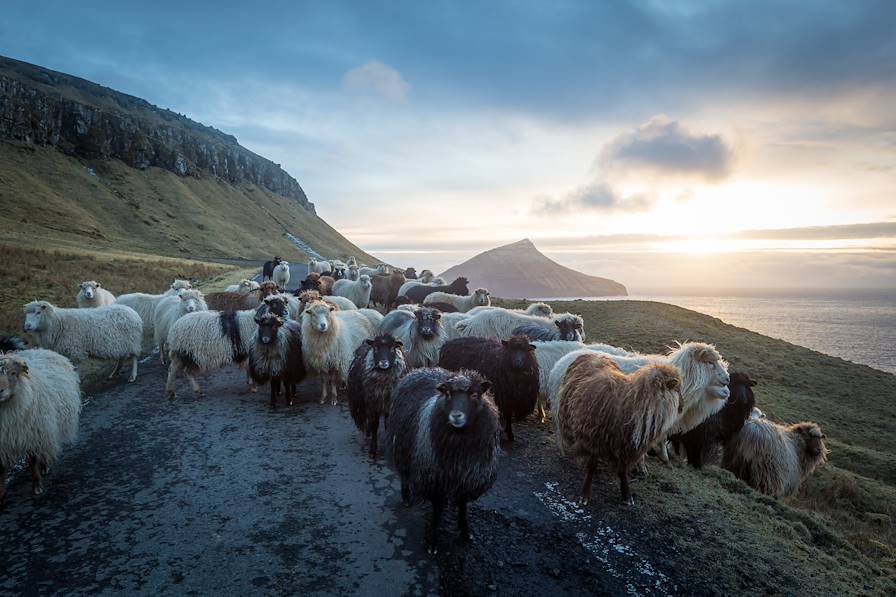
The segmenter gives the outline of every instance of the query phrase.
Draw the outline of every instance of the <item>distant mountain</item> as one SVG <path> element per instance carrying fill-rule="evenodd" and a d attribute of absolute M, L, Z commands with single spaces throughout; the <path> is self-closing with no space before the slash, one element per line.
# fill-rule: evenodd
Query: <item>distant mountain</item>
<path fill-rule="evenodd" d="M 609 279 L 587 275 L 561 265 L 542 254 L 528 238 L 517 242 L 492 249 L 479 254 L 461 264 L 455 266 L 440 275 L 448 281 L 462 275 L 469 279 L 471 289 L 478 286 L 487 288 L 496 296 L 511 298 L 537 298 L 591 296 L 623 296 L 628 294 L 624 285 Z"/>

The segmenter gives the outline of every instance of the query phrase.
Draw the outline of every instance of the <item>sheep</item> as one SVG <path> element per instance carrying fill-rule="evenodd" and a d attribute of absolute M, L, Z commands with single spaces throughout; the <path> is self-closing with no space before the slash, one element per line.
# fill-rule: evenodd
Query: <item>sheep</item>
<path fill-rule="evenodd" d="M 262 281 L 272 279 L 273 275 L 274 268 L 281 262 L 281 258 L 279 256 L 275 256 L 273 260 L 264 262 L 263 267 Z"/>
<path fill-rule="evenodd" d="M 76 297 L 76 304 L 78 308 L 93 308 L 101 306 L 110 305 L 115 303 L 115 296 L 107 290 L 101 287 L 100 283 L 92 280 L 81 283 L 79 291 Z"/>
<path fill-rule="evenodd" d="M 584 341 L 584 326 L 582 317 L 566 313 L 559 315 L 552 320 L 557 329 L 548 329 L 545 325 L 528 323 L 518 326 L 511 331 L 511 335 L 525 335 L 532 341 L 538 340 L 543 341 L 561 340 L 565 341 L 580 342 Z"/>
<path fill-rule="evenodd" d="M 238 292 L 245 295 L 250 293 L 259 289 L 259 283 L 248 279 L 243 279 L 237 284 L 232 284 L 226 287 L 224 291 L 227 292 Z"/>
<path fill-rule="evenodd" d="M 555 320 L 570 320 L 576 336 L 584 337 L 584 325 L 580 316 L 568 313 L 555 315 L 553 319 L 533 316 L 518 312 L 499 308 L 480 311 L 460 322 L 456 326 L 461 336 L 470 337 L 483 337 L 501 340 L 509 338 L 513 334 L 513 330 L 525 325 L 539 326 L 552 333 L 556 328 Z"/>
<path fill-rule="evenodd" d="M 294 296 L 278 293 L 266 297 L 255 311 L 254 321 L 258 323 L 268 314 L 273 314 L 285 320 L 292 319 L 297 319 L 299 312 L 299 299 Z"/>
<path fill-rule="evenodd" d="M 542 302 L 530 303 L 525 310 L 521 309 L 506 309 L 512 312 L 546 318 L 553 318 L 554 314 L 552 307 L 546 303 Z M 480 312 L 488 310 L 501 309 L 501 307 L 493 306 L 482 306 L 478 307 L 475 307 L 468 312 L 468 316 L 472 317 Z"/>
<path fill-rule="evenodd" d="M 468 285 L 468 280 L 464 277 L 458 277 L 449 285 L 427 286 L 416 286 L 409 289 L 403 294 L 416 303 L 423 303 L 424 299 L 430 294 L 437 292 L 442 292 L 456 295 L 465 296 L 469 295 Z"/>
<path fill-rule="evenodd" d="M 329 264 L 325 261 L 321 261 L 311 258 L 308 263 L 308 273 L 322 273 L 329 270 L 330 268 Z"/>
<path fill-rule="evenodd" d="M 322 300 L 327 303 L 335 306 L 340 310 L 357 310 L 358 308 L 352 301 L 344 297 L 331 295 L 322 298 L 319 292 L 310 290 L 298 292 L 299 307 L 298 314 L 294 319 L 301 319 L 301 315 L 304 311 L 306 304 L 313 301 L 318 301 Z"/>
<path fill-rule="evenodd" d="M 358 309 L 357 312 L 360 313 L 366 317 L 374 327 L 374 329 L 378 329 L 382 322 L 384 318 L 383 314 L 373 309 L 366 308 L 362 309 Z"/>
<path fill-rule="evenodd" d="M 134 310 L 124 305 L 111 305 L 89 309 L 77 309 L 59 308 L 46 301 L 34 301 L 24 306 L 25 316 L 24 330 L 36 337 L 41 348 L 53 350 L 67 357 L 77 364 L 89 357 L 101 359 L 117 359 L 117 363 L 109 377 L 114 379 L 126 358 L 131 358 L 131 371 L 128 382 L 136 381 L 143 333 L 143 322 Z"/>
<path fill-rule="evenodd" d="M 360 276 L 359 268 L 355 265 L 349 265 L 345 279 L 353 281 L 357 281 Z"/>
<path fill-rule="evenodd" d="M 321 404 L 325 403 L 329 392 L 331 396 L 331 404 L 336 405 L 338 401 L 338 387 L 345 383 L 355 348 L 366 338 L 373 336 L 376 328 L 365 315 L 357 311 L 340 311 L 322 301 L 315 301 L 306 306 L 302 319 L 302 348 L 307 367 L 321 376 Z"/>
<path fill-rule="evenodd" d="M 82 403 L 78 375 L 69 359 L 59 353 L 42 349 L 29 349 L 13 353 L 0 355 L 0 504 L 4 501 L 6 472 L 21 458 L 27 455 L 32 477 L 32 490 L 35 495 L 43 493 L 42 477 L 57 457 L 63 446 L 75 440 Z"/>
<path fill-rule="evenodd" d="M 467 314 L 463 313 L 443 313 L 441 319 L 442 332 L 444 336 L 444 342 L 461 337 L 460 333 L 456 327 L 457 323 L 467 318 Z"/>
<path fill-rule="evenodd" d="M 401 479 L 401 492 L 403 503 L 410 505 L 412 498 L 431 501 L 433 509 L 432 521 L 426 536 L 427 550 L 432 554 L 437 552 L 438 531 L 445 504 L 457 504 L 459 529 L 462 540 L 472 540 L 467 513 L 467 503 L 477 499 L 492 487 L 497 477 L 497 465 L 499 425 L 496 407 L 488 393 L 491 384 L 479 374 L 471 371 L 452 373 L 443 369 L 420 369 L 407 374 L 399 384 L 392 396 L 386 431 L 387 456 Z"/>
<path fill-rule="evenodd" d="M 153 317 L 156 303 L 164 296 L 169 296 L 178 294 L 182 290 L 192 289 L 192 285 L 189 281 L 180 279 L 175 279 L 167 291 L 161 294 L 131 293 L 119 295 L 115 300 L 115 304 L 127 306 L 135 310 L 140 317 L 143 325 L 144 333 L 150 333 L 153 329 Z"/>
<path fill-rule="evenodd" d="M 788 425 L 781 425 L 766 419 L 749 418 L 744 424 L 741 430 L 728 439 L 724 447 L 722 466 L 756 490 L 774 497 L 787 497 L 795 494 L 804 480 L 820 465 L 827 461 L 828 451 L 823 440 L 827 438 L 816 423 L 804 422 Z"/>
<path fill-rule="evenodd" d="M 335 283 L 332 290 L 333 296 L 341 296 L 350 300 L 359 308 L 366 308 L 370 301 L 371 292 L 373 287 L 369 276 L 363 274 L 357 281 L 345 280 L 340 280 Z"/>
<path fill-rule="evenodd" d="M 283 260 L 274 267 L 272 279 L 280 288 L 285 289 L 289 282 L 290 278 L 289 262 L 284 260 Z"/>
<path fill-rule="evenodd" d="M 358 263 L 355 257 L 356 256 L 349 256 L 347 260 L 346 261 L 346 265 L 349 267 L 353 267 L 351 266 L 357 267 Z"/>
<path fill-rule="evenodd" d="M 633 465 L 641 461 L 651 447 L 673 427 L 681 410 L 681 379 L 676 367 L 664 364 L 650 364 L 627 375 L 606 355 L 583 350 L 573 352 L 561 359 L 554 371 L 565 361 L 559 392 L 551 407 L 561 454 L 570 451 L 586 470 L 580 501 L 585 505 L 590 501 L 593 476 L 599 461 L 609 464 L 618 474 L 623 503 L 634 504 L 629 485 L 629 472 Z"/>
<path fill-rule="evenodd" d="M 540 422 L 544 423 L 547 419 L 546 407 L 548 402 L 549 394 L 548 380 L 554 365 L 564 356 L 574 351 L 585 349 L 584 343 L 559 340 L 544 341 L 536 340 L 531 343 L 536 346 L 535 354 L 539 369 L 539 389 L 536 407 Z"/>
<path fill-rule="evenodd" d="M 689 431 L 670 437 L 673 446 L 683 445 L 689 464 L 699 470 L 705 462 L 715 456 L 716 449 L 741 429 L 755 407 L 755 397 L 751 388 L 757 384 L 746 373 L 731 372 L 729 385 L 730 397 L 723 408 Z"/>
<path fill-rule="evenodd" d="M 407 267 L 404 273 L 406 280 L 416 280 L 418 277 L 415 268 L 411 267 Z"/>
<path fill-rule="evenodd" d="M 387 275 L 390 273 L 387 265 L 383 264 L 379 264 L 376 268 L 373 268 L 365 266 L 360 266 L 359 271 L 360 275 L 367 275 L 371 277 L 375 275 Z"/>
<path fill-rule="evenodd" d="M 332 271 L 332 276 L 334 280 L 344 279 L 347 278 L 347 267 L 344 265 L 337 265 Z"/>
<path fill-rule="evenodd" d="M 394 271 L 387 275 L 375 275 L 372 279 L 372 288 L 370 296 L 370 305 L 379 304 L 383 305 L 387 313 L 394 303 L 398 295 L 398 291 L 405 282 L 405 276 L 400 272 Z"/>
<path fill-rule="evenodd" d="M 18 351 L 27 349 L 25 343 L 19 336 L 0 336 L 0 354 L 8 352 Z"/>
<path fill-rule="evenodd" d="M 476 288 L 470 296 L 460 296 L 453 294 L 442 292 L 435 292 L 426 296 L 422 303 L 425 305 L 431 305 L 435 303 L 443 303 L 453 306 L 457 312 L 468 312 L 473 308 L 479 306 L 488 306 L 491 304 L 489 290 L 482 288 Z"/>
<path fill-rule="evenodd" d="M 428 269 L 424 269 L 419 275 L 417 279 L 424 284 L 430 284 L 434 277 L 434 275 L 432 271 Z"/>
<path fill-rule="evenodd" d="M 154 340 L 159 349 L 160 362 L 164 365 L 167 339 L 171 327 L 176 320 L 189 313 L 208 310 L 203 294 L 198 290 L 183 290 L 179 296 L 173 296 L 165 297 L 157 303 L 154 313 Z"/>
<path fill-rule="evenodd" d="M 507 340 L 499 342 L 495 340 L 483 338 L 458 338 L 444 344 L 440 352 L 439 366 L 451 370 L 471 369 L 479 372 L 491 382 L 496 404 L 503 420 L 505 432 L 510 442 L 515 440 L 512 425 L 513 420 L 520 421 L 533 412 L 537 399 L 539 374 L 537 361 L 534 354 L 536 347 L 524 336 L 514 336 Z"/>
<path fill-rule="evenodd" d="M 401 341 L 386 333 L 379 333 L 375 337 L 366 339 L 356 350 L 349 371 L 347 388 L 349 408 L 354 422 L 358 429 L 370 438 L 369 454 L 371 458 L 377 458 L 379 421 L 381 417 L 388 417 L 392 392 L 409 369 Z"/>
<path fill-rule="evenodd" d="M 458 309 L 453 305 L 445 303 L 439 302 L 429 302 L 427 306 L 438 310 L 443 313 L 458 313 Z M 406 308 L 410 307 L 412 308 L 417 306 L 411 305 L 406 303 L 402 305 L 398 305 L 398 301 L 397 299 L 396 304 L 398 307 L 403 306 Z M 410 300 L 406 297 L 399 297 L 399 299 Z"/>
<path fill-rule="evenodd" d="M 180 373 L 184 373 L 190 382 L 195 395 L 200 399 L 205 395 L 195 378 L 196 373 L 206 373 L 223 367 L 232 363 L 243 366 L 248 357 L 250 348 L 249 343 L 256 329 L 255 311 L 245 310 L 232 313 L 213 311 L 201 311 L 188 314 L 178 319 L 170 328 L 168 337 L 169 357 L 169 366 L 165 390 L 171 399 L 176 398 L 175 381 Z"/>
<path fill-rule="evenodd" d="M 295 385 L 301 383 L 307 374 L 302 353 L 301 326 L 298 322 L 288 320 L 273 312 L 268 312 L 260 317 L 256 317 L 257 327 L 249 343 L 248 374 L 256 384 L 270 383 L 271 397 L 270 407 L 275 410 L 281 383 L 283 384 L 288 405 L 292 406 L 295 393 Z"/>
<path fill-rule="evenodd" d="M 417 287 L 428 286 L 418 279 L 405 280 L 407 281 L 399 288 L 398 296 L 407 298 L 406 294 L 409 289 Z M 408 299 L 408 302 L 415 302 Z"/>
<path fill-rule="evenodd" d="M 384 317 L 379 327 L 380 333 L 389 333 L 402 342 L 407 356 L 408 364 L 411 368 L 436 366 L 439 359 L 439 351 L 444 341 L 441 323 L 441 314 L 436 310 L 426 307 L 422 307 L 413 312 L 402 310 L 396 310 L 389 313 Z"/>
<path fill-rule="evenodd" d="M 234 313 L 238 311 L 249 310 L 254 310 L 261 304 L 260 293 L 242 294 L 238 292 L 213 292 L 204 296 L 208 309 L 228 313 Z"/>

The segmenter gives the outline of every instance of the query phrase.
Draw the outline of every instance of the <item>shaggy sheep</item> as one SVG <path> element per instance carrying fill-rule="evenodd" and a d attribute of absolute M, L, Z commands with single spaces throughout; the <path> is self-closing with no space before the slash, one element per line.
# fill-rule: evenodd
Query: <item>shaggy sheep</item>
<path fill-rule="evenodd" d="M 325 403 L 328 393 L 331 395 L 331 403 L 336 406 L 338 399 L 338 387 L 345 384 L 355 348 L 367 338 L 373 336 L 376 328 L 366 316 L 358 311 L 336 311 L 336 308 L 321 301 L 307 304 L 302 319 L 302 348 L 307 367 L 321 376 L 321 404 Z"/>
<path fill-rule="evenodd" d="M 254 321 L 258 324 L 267 314 L 272 314 L 285 319 L 296 319 L 298 315 L 299 301 L 296 297 L 289 295 L 278 293 L 266 297 L 255 311 Z"/>
<path fill-rule="evenodd" d="M 424 269 L 419 275 L 417 279 L 424 284 L 428 284 L 432 282 L 434 275 L 432 271 L 428 269 Z"/>
<path fill-rule="evenodd" d="M 583 321 L 580 316 L 568 313 L 556 315 L 551 319 L 533 316 L 519 312 L 499 308 L 480 311 L 460 322 L 456 326 L 461 336 L 470 337 L 482 337 L 502 340 L 510 337 L 515 329 L 526 325 L 539 326 L 551 333 L 557 330 L 556 320 L 571 320 L 570 326 L 575 330 L 575 336 L 584 337 L 584 330 Z"/>
<path fill-rule="evenodd" d="M 359 269 L 356 265 L 349 265 L 345 278 L 352 281 L 356 281 L 360 278 L 360 274 Z"/>
<path fill-rule="evenodd" d="M 23 340 L 17 336 L 0 336 L 0 354 L 8 352 L 18 351 L 26 349 L 26 346 Z"/>
<path fill-rule="evenodd" d="M 164 297 L 178 294 L 182 290 L 192 289 L 192 285 L 189 281 L 180 279 L 175 279 L 166 292 L 161 294 L 131 293 L 119 295 L 115 300 L 115 304 L 127 306 L 136 311 L 142 321 L 144 333 L 148 333 L 152 331 L 154 325 L 153 318 L 156 303 Z"/>
<path fill-rule="evenodd" d="M 250 293 L 259 289 L 260 285 L 259 283 L 248 279 L 243 279 L 237 284 L 233 284 L 226 287 L 224 291 L 227 292 L 238 292 L 245 295 Z"/>
<path fill-rule="evenodd" d="M 527 323 L 513 329 L 511 335 L 525 335 L 532 341 L 538 340 L 543 341 L 561 340 L 575 342 L 582 342 L 584 338 L 583 322 L 580 316 L 569 314 L 560 314 L 552 320 L 557 329 L 550 329 L 540 324 Z"/>
<path fill-rule="evenodd" d="M 539 302 L 529 304 L 525 310 L 521 309 L 507 309 L 507 310 L 518 313 L 546 318 L 553 318 L 554 314 L 552 307 L 546 303 Z M 472 317 L 480 312 L 488 310 L 500 309 L 503 307 L 491 306 L 483 306 L 479 307 L 476 307 L 468 311 L 468 317 Z"/>
<path fill-rule="evenodd" d="M 716 456 L 717 449 L 726 441 L 741 429 L 755 407 L 755 398 L 751 388 L 757 384 L 745 373 L 731 372 L 729 386 L 730 396 L 724 407 L 691 430 L 679 435 L 675 435 L 670 438 L 673 446 L 683 446 L 689 463 L 695 468 L 700 469 L 704 463 Z"/>
<path fill-rule="evenodd" d="M 580 342 L 574 342 L 557 340 L 549 341 L 537 341 L 532 341 L 536 348 L 535 355 L 539 368 L 539 388 L 537 404 L 537 410 L 540 422 L 544 423 L 547 419 L 546 407 L 549 399 L 549 389 L 548 380 L 554 365 L 564 356 L 575 351 L 584 349 L 585 345 Z"/>
<path fill-rule="evenodd" d="M 406 269 L 404 273 L 406 279 L 409 280 L 416 280 L 418 277 L 415 268 L 411 267 L 406 268 Z"/>
<path fill-rule="evenodd" d="M 329 262 L 316 260 L 312 258 L 308 263 L 308 273 L 322 273 L 330 270 L 330 266 Z"/>
<path fill-rule="evenodd" d="M 766 419 L 749 418 L 740 430 L 727 441 L 724 448 L 722 466 L 756 490 L 775 497 L 785 497 L 794 495 L 802 483 L 818 466 L 826 461 L 828 452 L 823 440 L 827 438 L 816 423 L 804 422 L 788 425 L 781 425 Z"/>
<path fill-rule="evenodd" d="M 381 417 L 388 417 L 392 392 L 408 370 L 407 364 L 401 341 L 396 339 L 390 334 L 381 334 L 365 340 L 356 350 L 349 371 L 347 389 L 350 412 L 357 428 L 370 438 L 369 454 L 373 458 L 377 457 L 379 421 Z"/>
<path fill-rule="evenodd" d="M 457 323 L 467 318 L 467 314 L 463 313 L 443 313 L 441 319 L 442 333 L 444 337 L 444 342 L 461 337 L 460 333 L 456 327 Z"/>
<path fill-rule="evenodd" d="M 115 303 L 115 297 L 112 293 L 101 287 L 100 283 L 91 280 L 83 282 L 79 287 L 79 291 L 76 297 L 76 304 L 78 308 L 93 308 L 101 306 L 110 305 Z"/>
<path fill-rule="evenodd" d="M 154 328 L 154 340 L 159 349 L 160 362 L 165 365 L 166 344 L 170 329 L 176 320 L 189 313 L 208 310 L 203 294 L 198 290 L 191 289 L 182 291 L 179 296 L 173 296 L 165 297 L 157 303 L 153 318 L 155 323 Z"/>
<path fill-rule="evenodd" d="M 389 313 L 384 317 L 379 327 L 380 333 L 389 333 L 402 342 L 407 356 L 408 363 L 411 368 L 436 366 L 439 359 L 439 351 L 444 341 L 441 323 L 441 315 L 437 310 L 426 307 L 422 307 L 412 312 L 405 310 L 396 310 Z"/>
<path fill-rule="evenodd" d="M 425 298 L 430 294 L 437 292 L 442 292 L 456 295 L 465 296 L 469 295 L 468 285 L 468 280 L 462 276 L 453 281 L 450 285 L 442 285 L 434 286 L 418 285 L 408 289 L 403 294 L 416 303 L 423 303 Z"/>
<path fill-rule="evenodd" d="M 299 303 L 298 316 L 293 318 L 299 320 L 306 306 L 310 302 L 322 300 L 327 303 L 337 307 L 338 310 L 357 310 L 358 308 L 352 301 L 344 297 L 331 295 L 325 297 L 321 297 L 319 292 L 315 291 L 297 291 Z"/>
<path fill-rule="evenodd" d="M 454 307 L 456 312 L 467 312 L 476 307 L 481 306 L 488 306 L 491 304 L 489 290 L 482 288 L 476 288 L 470 296 L 460 296 L 453 294 L 442 292 L 435 292 L 426 296 L 423 302 L 424 305 L 432 305 L 436 303 L 448 304 Z"/>
<path fill-rule="evenodd" d="M 271 408 L 275 410 L 281 384 L 283 384 L 288 405 L 292 405 L 295 394 L 295 386 L 303 381 L 306 375 L 302 349 L 300 324 L 286 319 L 272 312 L 268 312 L 257 319 L 257 328 L 249 343 L 248 373 L 253 381 L 258 384 L 270 383 L 271 397 Z"/>
<path fill-rule="evenodd" d="M 274 268 L 281 262 L 281 258 L 279 256 L 275 256 L 272 261 L 266 261 L 263 265 L 263 272 L 262 277 L 263 281 L 271 279 L 273 275 Z"/>
<path fill-rule="evenodd" d="M 207 373 L 233 363 L 243 366 L 249 354 L 249 344 L 257 325 L 255 321 L 255 311 L 247 310 L 234 313 L 227 313 L 214 311 L 202 311 L 191 313 L 180 318 L 171 326 L 168 337 L 169 357 L 170 361 L 166 385 L 166 392 L 172 399 L 176 397 L 174 385 L 178 375 L 183 372 L 189 380 L 197 398 L 202 398 L 204 394 L 194 376 L 198 373 Z"/>
<path fill-rule="evenodd" d="M 675 367 L 662 364 L 650 364 L 627 376 L 608 356 L 585 350 L 571 353 L 559 361 L 568 360 L 558 394 L 551 407 L 561 453 L 571 452 L 585 469 L 586 473 L 582 489 L 582 503 L 587 504 L 590 499 L 593 476 L 599 462 L 607 463 L 619 475 L 622 500 L 630 505 L 634 503 L 629 486 L 629 471 L 674 424 L 681 409 L 680 387 L 681 379 Z"/>
<path fill-rule="evenodd" d="M 478 371 L 491 382 L 496 404 L 502 416 L 505 431 L 510 442 L 514 441 L 512 421 L 520 421 L 533 412 L 537 399 L 539 374 L 537 361 L 533 353 L 536 349 L 525 336 L 515 336 L 502 342 L 484 338 L 459 338 L 445 343 L 440 351 L 439 366 L 443 368 L 456 371 L 467 369 Z"/>
<path fill-rule="evenodd" d="M 31 349 L 0 356 L 0 504 L 4 500 L 6 472 L 21 458 L 27 455 L 31 472 L 33 493 L 37 495 L 43 492 L 42 477 L 56 458 L 61 448 L 75 439 L 78 428 L 81 400 L 78 375 L 70 361 L 62 355 L 49 350 Z"/>
<path fill-rule="evenodd" d="M 387 312 L 395 302 L 400 288 L 406 281 L 404 275 L 400 272 L 394 271 L 387 275 L 379 275 L 373 276 L 370 300 L 371 305 L 378 304 L 382 305 Z"/>
<path fill-rule="evenodd" d="M 345 280 L 340 280 L 335 283 L 332 290 L 333 296 L 341 296 L 350 300 L 359 308 L 365 308 L 369 305 L 372 289 L 373 287 L 369 276 L 363 274 L 357 281 Z"/>
<path fill-rule="evenodd" d="M 117 359 L 117 363 L 109 377 L 110 380 L 117 374 L 126 358 L 131 358 L 131 372 L 128 382 L 136 381 L 143 331 L 143 324 L 136 312 L 132 309 L 123 305 L 111 305 L 89 309 L 70 309 L 57 307 L 46 301 L 37 301 L 26 304 L 24 330 L 34 335 L 40 347 L 59 352 L 77 364 L 89 357 L 100 359 Z"/>
<path fill-rule="evenodd" d="M 373 268 L 365 266 L 360 266 L 359 271 L 360 275 L 367 275 L 371 277 L 375 275 L 387 275 L 390 273 L 387 265 L 383 264 L 379 264 L 376 268 Z"/>
<path fill-rule="evenodd" d="M 290 278 L 289 262 L 284 260 L 283 260 L 274 267 L 272 279 L 281 289 L 285 289 L 289 282 Z"/>
<path fill-rule="evenodd" d="M 402 499 L 407 506 L 413 498 L 431 501 L 433 508 L 433 518 L 427 534 L 427 547 L 430 554 L 437 551 L 438 530 L 445 504 L 456 504 L 458 509 L 458 526 L 462 538 L 467 541 L 472 540 L 467 515 L 467 503 L 477 499 L 492 487 L 497 477 L 497 465 L 499 424 L 495 406 L 488 394 L 490 383 L 476 372 L 451 373 L 443 369 L 420 369 L 407 374 L 393 393 L 386 430 L 387 453 L 393 466 L 400 475 Z"/>
<path fill-rule="evenodd" d="M 205 299 L 208 309 L 228 313 L 234 313 L 240 311 L 257 309 L 261 302 L 260 293 L 242 294 L 238 292 L 214 292 L 205 295 Z"/>

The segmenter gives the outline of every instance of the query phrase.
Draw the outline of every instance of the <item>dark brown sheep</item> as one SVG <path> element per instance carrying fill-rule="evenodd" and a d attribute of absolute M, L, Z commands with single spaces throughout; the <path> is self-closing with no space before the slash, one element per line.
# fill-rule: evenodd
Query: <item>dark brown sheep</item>
<path fill-rule="evenodd" d="M 216 292 L 205 295 L 205 300 L 209 310 L 220 311 L 226 313 L 234 313 L 237 311 L 255 309 L 260 305 L 261 301 L 257 293 L 251 293 L 244 295 L 238 292 Z"/>
<path fill-rule="evenodd" d="M 370 305 L 378 304 L 383 305 L 387 311 L 393 307 L 400 288 L 406 281 L 404 274 L 398 271 L 394 271 L 389 274 L 383 275 L 379 274 L 372 276 L 372 288 L 370 298 Z"/>

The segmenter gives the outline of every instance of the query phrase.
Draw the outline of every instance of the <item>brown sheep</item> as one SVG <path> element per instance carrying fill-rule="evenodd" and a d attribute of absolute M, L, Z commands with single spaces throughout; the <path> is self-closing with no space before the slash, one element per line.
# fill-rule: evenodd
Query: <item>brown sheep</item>
<path fill-rule="evenodd" d="M 258 293 L 252 293 L 245 295 L 238 292 L 216 292 L 205 295 L 205 300 L 209 310 L 213 310 L 228 313 L 234 313 L 237 311 L 255 309 L 261 304 Z"/>
<path fill-rule="evenodd" d="M 576 357 L 567 369 L 560 386 L 559 394 L 552 407 L 561 453 L 569 449 L 585 469 L 586 474 L 582 489 L 582 503 L 587 504 L 590 499 L 593 476 L 599 462 L 606 463 L 618 473 L 623 502 L 634 504 L 629 485 L 629 471 L 647 452 L 654 443 L 677 421 L 681 409 L 680 376 L 676 368 L 662 364 L 650 364 L 626 376 L 609 357 L 590 352 Z"/>
<path fill-rule="evenodd" d="M 299 313 L 303 313 L 308 303 L 322 300 L 335 308 L 336 311 L 340 310 L 340 306 L 335 302 L 322 298 L 319 292 L 315 290 L 306 290 L 299 293 L 298 296 L 300 302 Z"/>
<path fill-rule="evenodd" d="M 379 304 L 384 306 L 387 313 L 395 303 L 400 288 L 406 282 L 406 278 L 402 272 L 394 271 L 389 274 L 383 275 L 378 274 L 371 277 L 372 287 L 370 298 L 370 305 Z"/>

